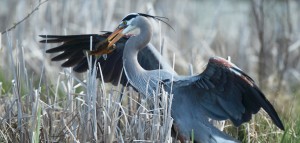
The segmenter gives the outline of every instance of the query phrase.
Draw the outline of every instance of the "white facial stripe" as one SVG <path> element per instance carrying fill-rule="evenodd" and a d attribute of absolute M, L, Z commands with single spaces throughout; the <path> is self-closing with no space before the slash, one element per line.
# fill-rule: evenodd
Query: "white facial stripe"
<path fill-rule="evenodd" d="M 132 21 L 136 18 L 133 18 L 129 20 L 125 20 L 126 21 L 127 25 L 131 25 Z M 122 21 L 121 22 L 119 25 L 122 25 L 124 21 L 124 20 Z"/>
<path fill-rule="evenodd" d="M 127 25 L 129 25 L 129 27 L 132 23 L 132 21 L 136 18 L 132 18 L 134 19 L 131 19 L 127 21 Z"/>
<path fill-rule="evenodd" d="M 131 31 L 136 27 L 131 25 L 133 24 L 132 23 L 135 18 L 128 20 L 126 25 L 128 25 L 122 32 L 122 34 L 126 34 Z"/>
<path fill-rule="evenodd" d="M 129 25 L 129 26 L 125 28 L 122 32 L 123 35 L 124 33 L 124 35 L 128 33 L 134 29 L 136 27 L 134 26 Z"/>

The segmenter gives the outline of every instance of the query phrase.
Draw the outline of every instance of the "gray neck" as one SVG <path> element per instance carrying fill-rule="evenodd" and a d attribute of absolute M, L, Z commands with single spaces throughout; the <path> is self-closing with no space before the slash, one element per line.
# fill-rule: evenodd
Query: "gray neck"
<path fill-rule="evenodd" d="M 147 89 L 148 80 L 152 78 L 145 74 L 148 72 L 142 68 L 138 62 L 137 57 L 139 50 L 143 48 L 149 43 L 152 36 L 152 28 L 147 18 L 139 16 L 135 21 L 136 22 L 136 26 L 140 29 L 140 33 L 139 34 L 128 39 L 125 46 L 123 54 L 123 60 L 124 70 L 129 82 L 140 92 L 146 95 L 148 87 Z M 152 90 L 148 90 L 148 92 L 150 91 Z"/>

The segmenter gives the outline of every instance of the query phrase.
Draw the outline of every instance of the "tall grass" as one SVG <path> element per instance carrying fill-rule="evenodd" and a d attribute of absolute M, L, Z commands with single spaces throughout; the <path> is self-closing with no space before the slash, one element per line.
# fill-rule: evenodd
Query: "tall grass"
<path fill-rule="evenodd" d="M 286 132 L 279 131 L 262 110 L 250 122 L 238 128 L 232 126 L 228 120 L 225 124 L 224 131 L 244 142 L 298 142 L 300 133 L 299 109 L 299 74 L 300 69 L 299 60 L 300 55 L 299 36 L 299 2 L 290 0 L 284 1 L 255 1 L 251 3 L 247 1 L 170 1 L 87 1 L 83 0 L 63 1 L 56 1 L 50 0 L 33 13 L 30 17 L 11 31 L 0 36 L 0 62 L 0 142 L 171 142 L 175 140 L 171 136 L 172 119 L 170 115 L 171 96 L 164 92 L 149 99 L 139 98 L 138 94 L 130 88 L 116 87 L 106 84 L 100 79 L 96 79 L 93 70 L 81 75 L 73 73 L 71 69 L 59 69 L 59 63 L 49 62 L 51 55 L 45 55 L 44 51 L 50 45 L 39 45 L 37 35 L 43 34 L 73 34 L 98 33 L 102 30 L 113 30 L 121 18 L 131 12 L 141 12 L 168 17 L 175 32 L 163 26 L 159 31 L 159 26 L 155 25 L 155 31 L 152 42 L 158 47 L 162 47 L 160 41 L 164 41 L 163 55 L 167 58 L 177 55 L 175 69 L 181 73 L 188 73 L 188 63 L 192 64 L 191 73 L 200 73 L 209 57 L 215 55 L 226 57 L 231 56 L 233 62 L 256 79 L 260 81 L 260 85 L 279 113 L 286 127 Z M 0 31 L 3 31 L 31 12 L 39 2 L 34 0 L 22 1 L 13 0 L 9 1 L 0 1 Z"/>
<path fill-rule="evenodd" d="M 170 114 L 171 96 L 164 92 L 148 99 L 139 99 L 137 95 L 133 91 L 126 88 L 118 89 L 111 89 L 105 86 L 101 80 L 96 79 L 96 75 L 95 71 L 91 70 L 86 73 L 86 81 L 78 80 L 69 69 L 65 69 L 57 79 L 57 83 L 52 85 L 42 84 L 34 84 L 30 78 L 24 79 L 28 75 L 24 66 L 10 64 L 16 75 L 10 90 L 1 97 L 3 103 L 0 128 L 1 134 L 1 142 L 97 142 L 151 142 L 155 141 L 164 142 L 172 142 L 171 133 L 172 119 Z M 25 82 L 30 85 L 21 93 L 21 87 L 26 86 Z M 16 63 L 21 63 L 24 59 L 18 58 Z M 24 73 L 26 76 L 22 76 L 18 73 Z M 43 75 L 40 80 L 46 77 Z"/>

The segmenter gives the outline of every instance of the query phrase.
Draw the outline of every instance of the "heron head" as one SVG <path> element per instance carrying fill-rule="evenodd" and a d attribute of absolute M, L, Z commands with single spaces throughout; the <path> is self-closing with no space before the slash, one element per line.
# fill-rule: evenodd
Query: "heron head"
<path fill-rule="evenodd" d="M 163 20 L 169 20 L 166 17 L 154 16 L 148 14 L 140 13 L 131 13 L 124 17 L 121 22 L 116 29 L 108 38 L 109 43 L 108 47 L 112 46 L 114 44 L 121 38 L 126 34 L 137 28 L 137 24 L 139 20 L 139 18 L 144 17 L 148 18 L 152 18 L 156 20 L 160 21 L 166 24 L 173 29 L 166 21 Z"/>
<path fill-rule="evenodd" d="M 124 18 L 123 19 L 116 29 L 108 38 L 109 43 L 108 47 L 112 46 L 114 44 L 121 38 L 126 34 L 135 29 L 136 27 L 135 23 L 136 23 L 135 21 L 138 16 L 141 16 L 137 13 L 132 13 L 128 15 Z"/>

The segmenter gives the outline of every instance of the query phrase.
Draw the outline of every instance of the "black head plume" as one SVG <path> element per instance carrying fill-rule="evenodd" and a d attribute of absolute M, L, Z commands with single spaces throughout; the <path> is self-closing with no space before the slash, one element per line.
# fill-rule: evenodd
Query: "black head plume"
<path fill-rule="evenodd" d="M 172 26 L 165 21 L 165 20 L 169 21 L 170 20 L 166 17 L 158 16 L 154 16 L 147 14 L 142 13 L 138 13 L 138 15 L 146 17 L 149 17 L 162 22 L 166 24 L 168 26 L 173 30 L 175 31 Z"/>
<path fill-rule="evenodd" d="M 159 16 L 153 16 L 148 14 L 140 13 L 132 13 L 126 16 L 126 17 L 121 20 L 124 21 L 124 20 L 127 21 L 138 16 L 144 16 L 142 17 L 152 18 L 156 20 L 160 21 L 164 23 L 168 26 L 173 30 L 175 31 L 171 25 L 166 22 L 166 21 L 170 20 L 168 18 Z"/>
<path fill-rule="evenodd" d="M 123 21 L 128 21 L 133 18 L 137 17 L 139 14 L 137 13 L 131 13 L 129 14 L 125 17 L 121 20 Z"/>

